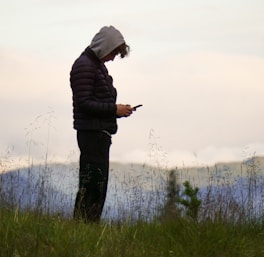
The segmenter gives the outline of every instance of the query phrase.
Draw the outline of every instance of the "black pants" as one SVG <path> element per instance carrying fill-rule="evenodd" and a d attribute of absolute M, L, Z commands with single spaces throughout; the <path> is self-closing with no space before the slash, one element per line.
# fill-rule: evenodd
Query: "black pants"
<path fill-rule="evenodd" d="M 99 131 L 77 131 L 77 139 L 80 152 L 79 177 L 79 189 L 77 193 L 74 210 L 74 218 L 83 220 L 85 222 L 99 222 L 102 212 L 106 196 L 109 171 L 109 151 L 111 143 L 111 138 L 103 132 Z"/>

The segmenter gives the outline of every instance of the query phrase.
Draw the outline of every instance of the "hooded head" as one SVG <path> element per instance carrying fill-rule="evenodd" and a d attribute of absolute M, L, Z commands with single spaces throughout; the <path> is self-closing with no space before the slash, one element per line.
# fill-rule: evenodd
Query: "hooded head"
<path fill-rule="evenodd" d="M 90 45 L 89 46 L 100 60 L 109 54 L 114 50 L 121 45 L 125 43 L 125 41 L 122 35 L 117 29 L 112 26 L 106 27 L 108 26 L 104 26 L 104 27 L 100 29 L 100 31 L 96 34 L 92 40 Z"/>

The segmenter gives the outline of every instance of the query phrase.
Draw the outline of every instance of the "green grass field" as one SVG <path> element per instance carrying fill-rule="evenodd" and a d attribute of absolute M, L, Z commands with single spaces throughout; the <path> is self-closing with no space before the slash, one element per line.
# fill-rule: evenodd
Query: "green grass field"
<path fill-rule="evenodd" d="M 49 257 L 57 256 L 66 257 L 86 257 L 91 256 L 98 257 L 102 256 L 106 257 L 139 257 L 143 256 L 150 257 L 167 257 L 171 256 L 184 257 L 237 257 L 260 257 L 264 256 L 264 224 L 259 222 L 238 224 L 221 222 L 201 222 L 197 223 L 183 218 L 166 220 L 161 222 L 157 220 L 150 223 L 145 223 L 139 221 L 133 224 L 125 223 L 116 223 L 86 224 L 53 216 L 42 215 L 30 212 L 19 212 L 1 209 L 0 214 L 0 257 L 20 257 L 24 256 Z"/>

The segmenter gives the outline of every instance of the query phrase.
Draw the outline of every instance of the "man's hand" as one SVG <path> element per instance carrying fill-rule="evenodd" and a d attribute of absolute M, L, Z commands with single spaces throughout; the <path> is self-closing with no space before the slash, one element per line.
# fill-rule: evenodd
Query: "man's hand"
<path fill-rule="evenodd" d="M 133 108 L 129 105 L 117 104 L 117 110 L 116 112 L 117 116 L 122 117 L 127 117 L 131 115 L 133 111 Z"/>

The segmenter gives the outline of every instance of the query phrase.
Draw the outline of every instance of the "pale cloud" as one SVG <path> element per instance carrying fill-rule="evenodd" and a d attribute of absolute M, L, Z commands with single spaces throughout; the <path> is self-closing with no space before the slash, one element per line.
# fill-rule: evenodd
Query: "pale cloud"
<path fill-rule="evenodd" d="M 136 144 L 143 141 L 145 148 L 148 142 L 144 139 L 153 128 L 160 138 L 160 145 L 164 147 L 164 152 L 175 152 L 178 148 L 181 153 L 185 151 L 186 154 L 180 154 L 178 159 L 192 155 L 192 153 L 214 144 L 216 148 L 224 149 L 238 145 L 239 150 L 250 143 L 256 143 L 261 140 L 264 124 L 261 118 L 264 114 L 262 103 L 264 76 L 262 71 L 264 67 L 264 59 L 252 56 L 231 55 L 207 52 L 202 52 L 177 56 L 172 59 L 159 60 L 158 65 L 150 66 L 148 62 L 133 60 L 140 65 L 131 67 L 131 62 L 128 66 L 129 71 L 125 71 L 126 64 L 117 63 L 118 67 L 111 67 L 113 72 L 117 76 L 116 83 L 120 85 L 121 99 L 136 99 L 144 105 L 136 114 L 132 121 L 121 123 L 120 142 L 117 137 L 117 144 L 124 140 L 127 131 L 131 131 L 131 126 L 137 131 L 136 136 L 139 140 L 134 141 L 132 137 L 126 140 L 127 144 L 136 149 Z M 213 153 L 219 153 L 220 160 L 225 157 L 222 151 L 212 151 L 212 161 L 216 160 Z M 177 155 L 174 156 L 175 162 L 177 162 Z M 231 156 L 230 151 L 226 157 Z M 133 131 L 128 133 L 132 135 Z"/>
<path fill-rule="evenodd" d="M 131 118 L 119 121 L 119 135 L 114 137 L 113 158 L 122 161 L 126 161 L 130 158 L 141 162 L 148 159 L 151 150 L 147 148 L 150 143 L 149 133 L 153 128 L 160 139 L 161 152 L 168 153 L 170 160 L 190 162 L 193 152 L 207 153 L 208 157 L 200 159 L 209 160 L 210 145 L 223 149 L 239 144 L 239 149 L 248 144 L 258 142 L 264 128 L 264 123 L 260 120 L 264 114 L 262 110 L 262 100 L 264 76 L 262 72 L 264 65 L 264 59 L 252 56 L 239 56 L 208 52 L 199 52 L 190 54 L 184 54 L 161 60 L 152 67 L 146 60 L 133 56 L 126 60 L 118 60 L 114 63 L 109 63 L 109 71 L 114 77 L 115 84 L 119 91 L 118 102 L 135 104 L 142 103 L 143 107 L 136 112 Z M 34 118 L 46 112 L 49 107 L 53 109 L 57 118 L 52 124 L 56 128 L 52 133 L 54 142 L 60 142 L 59 144 L 51 143 L 59 155 L 67 155 L 69 151 L 76 150 L 75 138 L 72 126 L 71 92 L 68 79 L 71 62 L 50 57 L 46 58 L 38 58 L 16 52 L 8 53 L 2 54 L 5 69 L 1 71 L 1 84 L 6 85 L 4 94 L 1 101 L 9 110 L 9 116 L 5 115 L 5 109 L 2 108 L 4 125 L 12 138 L 11 142 L 26 141 L 24 130 Z M 225 156 L 221 151 L 211 150 L 211 159 L 224 158 L 231 156 L 230 152 Z M 38 131 L 38 138 L 45 137 L 47 130 L 46 125 Z M 66 137 L 71 137 L 66 152 L 64 146 Z M 126 150 L 123 154 L 124 149 L 123 142 L 126 142 Z M 69 135 L 59 133 L 63 130 Z M 13 72 L 17 75 L 12 76 Z M 20 132 L 15 131 L 19 128 Z"/>
<path fill-rule="evenodd" d="M 30 52 L 21 52 L 11 49 L 2 49 L 1 53 L 1 67 L 3 67 L 0 72 L 1 76 L 1 83 L 4 87 L 5 93 L 1 95 L 1 98 L 8 98 L 12 101 L 28 101 L 28 99 L 46 101 L 46 102 L 52 98 L 59 95 L 61 96 L 66 95 L 67 90 L 64 90 L 69 83 L 69 75 L 71 62 L 61 56 L 49 56 L 45 57 L 40 55 L 36 56 Z M 61 97 L 60 101 L 63 101 L 64 97 Z"/>
<path fill-rule="evenodd" d="M 47 113 L 52 110 L 56 118 L 52 122 L 50 145 L 50 154 L 60 159 L 67 158 L 70 152 L 78 152 L 72 122 L 71 91 L 69 83 L 69 74 L 72 63 L 89 43 L 92 37 L 102 25 L 112 24 L 122 31 L 132 50 L 130 57 L 107 64 L 118 91 L 118 102 L 132 104 L 144 104 L 130 119 L 119 120 L 119 134 L 113 137 L 112 156 L 114 160 L 148 162 L 151 155 L 153 143 L 150 136 L 152 130 L 159 139 L 156 143 L 156 159 L 171 165 L 182 163 L 206 162 L 243 157 L 241 153 L 246 146 L 251 145 L 256 154 L 263 154 L 263 137 L 264 123 L 262 119 L 264 112 L 263 106 L 264 63 L 263 36 L 262 29 L 264 25 L 263 12 L 264 5 L 262 1 L 258 1 L 253 5 L 251 1 L 218 1 L 213 4 L 209 1 L 165 1 L 161 6 L 159 0 L 150 3 L 136 1 L 126 9 L 122 1 L 109 1 L 75 2 L 74 6 L 69 2 L 55 1 L 54 6 L 51 2 L 37 1 L 28 1 L 21 3 L 1 3 L 1 11 L 6 10 L 0 18 L 5 26 L 1 28 L 0 61 L 1 105 L 2 128 L 5 133 L 0 134 L 3 147 L 14 144 L 19 154 L 26 152 L 26 142 L 25 129 L 35 123 L 39 127 L 34 136 L 41 142 L 35 152 L 40 157 L 45 148 L 48 127 L 46 122 L 35 122 L 37 116 L 47 117 Z M 26 8 L 25 3 L 33 4 Z"/>

